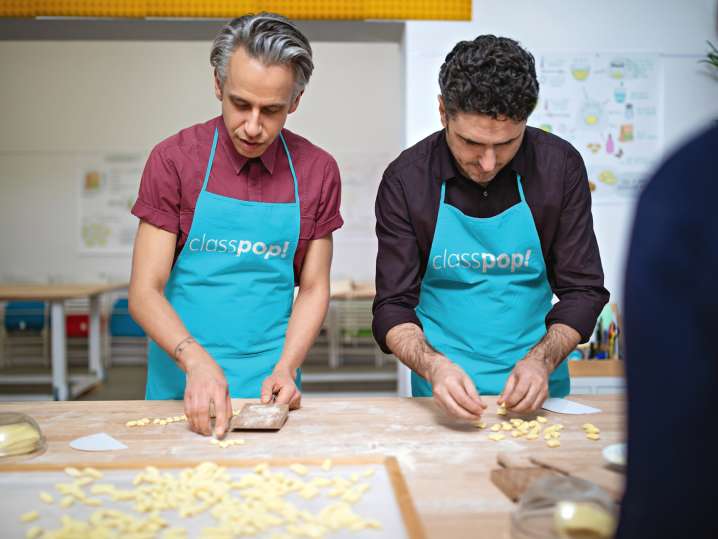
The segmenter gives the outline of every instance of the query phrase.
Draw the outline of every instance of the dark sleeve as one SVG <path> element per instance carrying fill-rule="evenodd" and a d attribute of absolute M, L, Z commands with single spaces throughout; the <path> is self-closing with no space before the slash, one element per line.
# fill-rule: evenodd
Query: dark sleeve
<path fill-rule="evenodd" d="M 555 323 L 561 323 L 573 328 L 580 334 L 582 342 L 588 341 L 595 326 L 598 315 L 609 299 L 609 293 L 604 287 L 604 278 L 597 241 L 594 233 L 591 211 L 591 196 L 585 166 L 578 152 L 567 157 L 565 187 L 559 221 L 554 240 L 550 248 L 547 264 L 549 271 L 549 278 L 553 291 L 559 300 L 548 313 L 546 320 L 547 327 Z"/>
<path fill-rule="evenodd" d="M 415 312 L 418 301 L 422 275 L 420 255 L 416 236 L 411 221 L 403 187 L 398 177 L 385 174 L 378 189 L 375 207 L 378 248 L 376 267 L 376 295 L 373 306 L 373 321 L 372 328 L 375 339 L 384 352 L 391 353 L 386 344 L 386 334 L 393 326 L 410 322 L 422 327 Z"/>
<path fill-rule="evenodd" d="M 628 454 L 627 485 L 617 538 L 649 537 L 659 539 L 681 537 L 718 537 L 718 521 L 715 517 L 715 497 L 710 494 L 715 487 L 713 463 L 718 442 L 718 431 L 712 427 L 712 417 L 718 404 L 718 355 L 715 342 L 718 302 L 716 234 L 718 219 L 714 206 L 716 195 L 714 163 L 715 148 L 705 147 L 703 157 L 705 165 L 702 170 L 691 169 L 700 156 L 691 154 L 668 164 L 647 186 L 638 203 L 627 262 L 625 285 L 625 332 L 628 409 Z"/>

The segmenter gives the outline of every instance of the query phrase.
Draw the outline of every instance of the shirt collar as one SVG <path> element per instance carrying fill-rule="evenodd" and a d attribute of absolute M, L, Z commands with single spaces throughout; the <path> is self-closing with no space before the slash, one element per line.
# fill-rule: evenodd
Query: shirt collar
<path fill-rule="evenodd" d="M 458 177 L 460 174 L 456 165 L 455 160 L 446 140 L 446 133 L 445 129 L 439 132 L 436 144 L 436 157 L 433 168 L 434 176 L 439 181 L 449 180 Z M 530 161 L 531 147 L 531 136 L 530 130 L 527 126 L 524 137 L 516 154 L 513 158 L 506 166 L 524 178 Z"/>
<path fill-rule="evenodd" d="M 220 143 L 236 174 L 239 174 L 243 168 L 251 159 L 240 154 L 235 148 L 222 117 L 218 116 L 218 128 Z M 263 165 L 269 174 L 273 174 L 277 153 L 281 142 L 278 135 L 262 155 L 258 159 Z"/>

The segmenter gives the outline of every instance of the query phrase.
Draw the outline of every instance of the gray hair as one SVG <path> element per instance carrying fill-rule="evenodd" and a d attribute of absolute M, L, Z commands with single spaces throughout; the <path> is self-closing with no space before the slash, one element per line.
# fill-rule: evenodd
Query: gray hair
<path fill-rule="evenodd" d="M 214 68 L 221 85 L 225 83 L 228 64 L 231 56 L 238 47 L 242 46 L 248 55 L 261 61 L 266 65 L 291 64 L 294 70 L 295 88 L 293 97 L 299 95 L 304 89 L 310 78 L 313 71 L 312 49 L 308 40 L 290 20 L 278 14 L 263 12 L 258 14 L 249 14 L 232 20 L 223 27 L 214 40 L 210 56 L 210 63 Z"/>

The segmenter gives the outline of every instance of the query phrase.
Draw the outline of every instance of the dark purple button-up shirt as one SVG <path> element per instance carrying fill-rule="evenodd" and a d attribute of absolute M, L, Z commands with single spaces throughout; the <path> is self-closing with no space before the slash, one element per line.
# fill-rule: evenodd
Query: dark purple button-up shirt
<path fill-rule="evenodd" d="M 446 202 L 472 217 L 492 217 L 520 201 L 515 174 L 521 175 L 523 189 L 537 229 L 552 291 L 559 299 L 546 317 L 546 326 L 559 322 L 574 328 L 587 341 L 603 306 L 608 302 L 609 294 L 605 288 L 599 251 L 593 228 L 590 191 L 585 166 L 579 153 L 565 140 L 528 126 L 521 146 L 512 161 L 504 167 L 486 189 L 459 174 L 443 130 L 431 135 L 405 151 L 386 169 L 377 194 L 376 207 L 378 247 L 373 327 L 374 337 L 386 353 L 386 333 L 400 323 L 411 322 L 421 326 L 415 312 L 436 226 L 442 181 L 446 181 Z M 480 312 L 476 314 L 476 323 L 481 324 Z"/>

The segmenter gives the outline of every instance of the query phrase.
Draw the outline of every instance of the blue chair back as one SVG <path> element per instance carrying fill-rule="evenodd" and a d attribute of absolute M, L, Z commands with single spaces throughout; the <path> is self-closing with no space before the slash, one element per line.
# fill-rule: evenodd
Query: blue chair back
<path fill-rule="evenodd" d="M 11 301 L 6 304 L 5 311 L 4 326 L 7 331 L 40 331 L 45 327 L 46 321 L 46 310 L 45 303 L 40 301 Z"/>
<path fill-rule="evenodd" d="M 128 302 L 127 298 L 119 298 L 113 305 L 110 318 L 109 330 L 111 335 L 115 337 L 144 337 L 146 334 L 142 329 L 132 318 L 129 313 Z"/>

